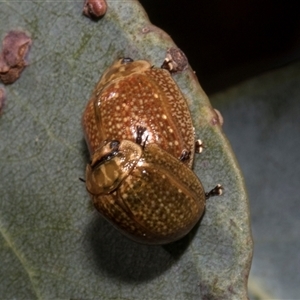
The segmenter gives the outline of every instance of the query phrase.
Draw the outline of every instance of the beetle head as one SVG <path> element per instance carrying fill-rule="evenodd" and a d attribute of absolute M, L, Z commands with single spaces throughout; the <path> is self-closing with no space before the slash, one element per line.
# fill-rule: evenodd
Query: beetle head
<path fill-rule="evenodd" d="M 91 163 L 87 165 L 86 172 L 86 186 L 89 193 L 93 195 L 109 194 L 119 187 L 122 181 L 128 176 L 139 160 L 142 154 L 142 150 L 141 146 L 133 142 L 126 140 L 120 142 L 116 140 L 111 140 L 109 141 L 104 141 L 92 156 Z"/>

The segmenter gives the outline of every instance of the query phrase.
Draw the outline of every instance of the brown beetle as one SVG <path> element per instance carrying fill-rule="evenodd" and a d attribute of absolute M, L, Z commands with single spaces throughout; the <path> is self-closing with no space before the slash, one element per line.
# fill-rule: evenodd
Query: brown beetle
<path fill-rule="evenodd" d="M 134 61 L 128 58 L 124 58 L 117 61 L 104 73 L 95 89 L 83 115 L 83 125 L 87 142 L 91 156 L 91 162 L 86 169 L 86 187 L 92 198 L 95 206 L 101 214 L 127 236 L 138 242 L 150 244 L 165 244 L 176 240 L 187 234 L 202 216 L 205 206 L 205 200 L 210 196 L 221 192 L 221 186 L 209 193 L 205 193 L 200 181 L 191 169 L 195 150 L 195 141 L 194 130 L 190 113 L 185 99 L 167 70 L 154 68 L 146 61 Z"/>

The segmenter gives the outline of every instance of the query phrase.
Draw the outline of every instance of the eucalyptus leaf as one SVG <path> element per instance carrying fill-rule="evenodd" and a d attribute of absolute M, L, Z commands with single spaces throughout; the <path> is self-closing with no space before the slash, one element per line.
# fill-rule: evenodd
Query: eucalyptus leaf
<path fill-rule="evenodd" d="M 0 12 L 0 35 L 1 39 L 12 29 L 21 29 L 29 33 L 33 41 L 28 59 L 30 64 L 14 84 L 6 87 L 7 100 L 0 119 L 0 289 L 1 299 L 212 299 L 247 299 L 247 281 L 252 255 L 252 242 L 247 198 L 243 178 L 229 144 L 215 118 L 215 113 L 190 68 L 174 77 L 188 101 L 194 121 L 196 135 L 205 142 L 205 152 L 196 157 L 194 169 L 207 191 L 220 182 L 225 188 L 225 195 L 208 200 L 205 216 L 188 236 L 177 242 L 164 246 L 151 246 L 136 244 L 119 233 L 95 211 L 84 185 L 77 178 L 85 176 L 85 166 L 89 159 L 81 125 L 81 116 L 91 93 L 102 72 L 118 57 L 149 60 L 154 66 L 160 66 L 164 59 L 167 48 L 176 47 L 168 35 L 150 23 L 144 11 L 138 2 L 133 0 L 108 1 L 108 11 L 104 18 L 96 22 L 82 16 L 83 3 L 78 1 L 40 2 L 36 1 L 2 2 Z"/>

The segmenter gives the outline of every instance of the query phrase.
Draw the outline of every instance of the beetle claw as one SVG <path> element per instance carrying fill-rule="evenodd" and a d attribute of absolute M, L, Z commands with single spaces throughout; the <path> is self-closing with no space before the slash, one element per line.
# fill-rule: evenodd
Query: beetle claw
<path fill-rule="evenodd" d="M 184 150 L 183 149 L 180 157 L 179 160 L 183 162 L 189 160 L 191 153 L 192 152 L 185 149 Z"/>
<path fill-rule="evenodd" d="M 206 199 L 207 199 L 214 196 L 219 196 L 223 194 L 224 187 L 223 189 L 222 185 L 218 184 L 217 185 L 217 186 L 210 191 L 206 193 L 205 194 Z"/>
<path fill-rule="evenodd" d="M 199 138 L 195 143 L 195 152 L 198 153 L 202 153 L 202 152 L 205 147 L 201 140 Z"/>

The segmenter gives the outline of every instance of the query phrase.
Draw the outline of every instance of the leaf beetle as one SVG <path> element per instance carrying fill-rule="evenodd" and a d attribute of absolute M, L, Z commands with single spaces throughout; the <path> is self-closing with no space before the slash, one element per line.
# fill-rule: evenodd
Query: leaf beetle
<path fill-rule="evenodd" d="M 191 168 L 193 163 L 196 143 L 193 124 L 186 100 L 178 87 L 167 70 L 152 67 L 148 61 L 142 60 L 134 61 L 129 58 L 122 58 L 113 63 L 104 73 L 95 88 L 84 112 L 82 120 L 86 140 L 91 156 L 91 161 L 86 168 L 86 187 L 97 210 L 120 231 L 130 238 L 140 243 L 153 244 L 166 244 L 179 239 L 188 233 L 200 219 L 205 209 L 205 202 L 208 197 L 221 194 L 223 188 L 219 185 L 209 193 L 205 193 L 202 184 Z"/>

